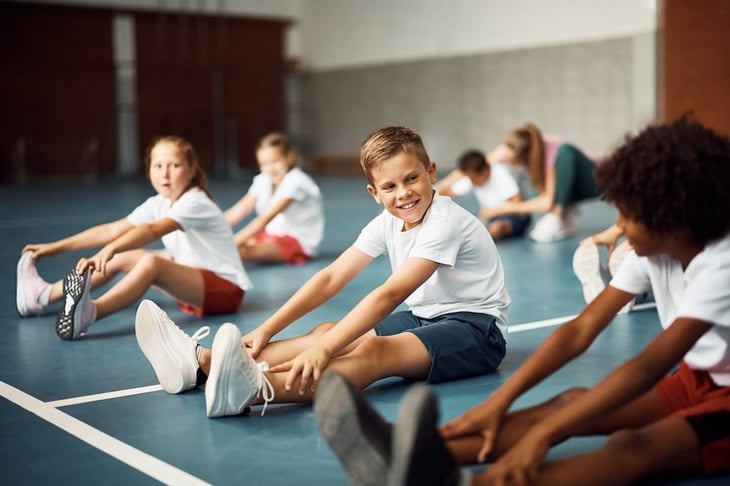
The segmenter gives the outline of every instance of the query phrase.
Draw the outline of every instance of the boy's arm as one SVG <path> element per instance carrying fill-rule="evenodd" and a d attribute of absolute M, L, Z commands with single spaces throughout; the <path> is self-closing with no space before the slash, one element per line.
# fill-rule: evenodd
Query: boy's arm
<path fill-rule="evenodd" d="M 649 390 L 680 361 L 700 337 L 712 327 L 711 323 L 690 318 L 677 318 L 671 326 L 659 334 L 640 354 L 615 370 L 590 390 L 537 424 L 506 454 L 497 462 L 495 471 L 490 472 L 506 479 L 521 477 L 535 478 L 541 461 L 550 446 L 579 432 L 590 422 L 626 404 Z"/>
<path fill-rule="evenodd" d="M 491 394 L 488 399 L 443 426 L 440 430 L 445 440 L 475 434 L 483 434 L 484 444 L 479 454 L 479 460 L 483 461 L 493 449 L 499 434 L 500 423 L 504 415 L 518 397 L 585 351 L 621 308 L 632 296 L 615 288 L 608 286 L 575 318 L 563 324 L 550 335 L 523 363 L 510 377 L 507 381 Z"/>
<path fill-rule="evenodd" d="M 409 258 L 381 285 L 372 291 L 364 298 L 340 321 L 323 335 L 316 344 L 292 360 L 272 368 L 272 371 L 290 371 L 284 386 L 287 390 L 291 389 L 295 382 L 299 380 L 299 393 L 303 394 L 308 387 L 315 387 L 331 356 L 371 329 L 388 315 L 433 274 L 440 265 L 436 262 L 421 258 Z"/>
<path fill-rule="evenodd" d="M 267 212 L 258 216 L 248 223 L 245 227 L 235 234 L 234 239 L 237 245 L 241 245 L 264 229 L 269 222 L 280 213 L 284 211 L 294 200 L 290 198 L 283 198 L 278 200 L 271 206 Z"/>
<path fill-rule="evenodd" d="M 244 343 L 249 349 L 249 353 L 255 358 L 261 350 L 271 338 L 290 324 L 336 295 L 344 286 L 356 276 L 372 261 L 371 257 L 352 246 L 346 250 L 333 262 L 315 274 L 272 315 L 255 330 L 244 337 Z"/>

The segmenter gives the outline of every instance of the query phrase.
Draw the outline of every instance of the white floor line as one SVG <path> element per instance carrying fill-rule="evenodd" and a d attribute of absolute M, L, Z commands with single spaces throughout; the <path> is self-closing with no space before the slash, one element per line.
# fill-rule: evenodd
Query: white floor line
<path fill-rule="evenodd" d="M 165 484 L 196 485 L 206 485 L 210 484 L 188 473 L 162 461 L 94 428 L 83 422 L 1 381 L 0 382 L 0 395 L 10 401 L 36 415 L 44 420 L 137 470 Z"/>
<path fill-rule="evenodd" d="M 153 392 L 162 390 L 161 385 L 153 385 L 149 386 L 136 388 L 96 394 L 59 400 L 46 402 L 47 405 L 58 408 L 66 406 L 75 405 L 97 401 L 105 400 L 140 394 Z"/>
<path fill-rule="evenodd" d="M 576 317 L 578 314 L 569 316 L 559 317 L 528 323 L 513 325 L 508 325 L 508 333 L 512 333 L 519 332 L 541 328 L 546 327 L 555 326 L 566 322 Z"/>
<path fill-rule="evenodd" d="M 154 392 L 162 390 L 160 385 L 149 386 L 96 394 L 46 402 L 47 405 L 54 407 L 62 407 L 111 399 L 139 394 Z M 508 326 L 508 333 L 513 333 L 520 332 L 558 325 L 568 321 L 577 315 L 569 315 L 571 316 L 558 317 L 550 319 Z"/>

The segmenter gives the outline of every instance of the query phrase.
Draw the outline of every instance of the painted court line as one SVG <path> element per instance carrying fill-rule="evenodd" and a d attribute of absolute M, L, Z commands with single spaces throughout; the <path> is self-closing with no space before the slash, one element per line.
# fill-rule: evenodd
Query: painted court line
<path fill-rule="evenodd" d="M 61 407 L 93 402 L 146 393 L 154 392 L 162 390 L 160 385 L 149 386 L 111 392 L 71 398 L 60 400 L 45 402 L 48 406 L 57 407 Z M 508 325 L 508 333 L 515 333 L 547 327 L 559 325 L 577 316 L 575 314 L 570 316 L 558 317 L 550 319 L 515 325 Z"/>
<path fill-rule="evenodd" d="M 92 427 L 85 423 L 5 383 L 0 380 L 0 395 L 10 401 L 36 415 L 46 421 L 137 470 L 165 484 L 207 485 L 210 484 L 190 474 L 160 460 Z"/>
<path fill-rule="evenodd" d="M 566 322 L 576 317 L 578 314 L 568 316 L 560 317 L 527 323 L 515 325 L 508 325 L 508 333 L 520 332 L 546 327 L 555 326 Z"/>
<path fill-rule="evenodd" d="M 130 389 L 84 396 L 60 400 L 45 402 L 47 405 L 58 408 L 66 406 L 75 405 L 97 401 L 105 400 L 146 393 L 163 390 L 160 385 L 150 385 L 152 386 L 141 387 Z"/>

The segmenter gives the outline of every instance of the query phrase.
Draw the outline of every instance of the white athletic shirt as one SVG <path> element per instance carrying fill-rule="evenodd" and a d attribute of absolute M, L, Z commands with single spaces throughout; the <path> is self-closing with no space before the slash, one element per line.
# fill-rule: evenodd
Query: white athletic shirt
<path fill-rule="evenodd" d="M 180 197 L 173 205 L 169 199 L 158 194 L 150 197 L 126 217 L 135 226 L 156 221 L 168 217 L 180 224 L 182 230 L 177 230 L 162 236 L 161 241 L 176 263 L 209 270 L 217 275 L 234 283 L 246 292 L 253 287 L 245 271 L 233 239 L 233 232 L 226 222 L 219 207 L 200 188 L 191 188 Z"/>
<path fill-rule="evenodd" d="M 393 272 L 409 258 L 416 257 L 427 259 L 441 264 L 434 273 L 404 301 L 415 316 L 431 318 L 448 313 L 463 311 L 493 315 L 505 338 L 507 325 L 507 310 L 511 300 L 505 288 L 503 267 L 495 245 L 485 228 L 476 217 L 449 198 L 434 194 L 434 199 L 421 224 L 408 231 L 401 231 L 404 222 L 385 210 L 364 227 L 354 244 L 357 249 L 374 258 L 387 252 Z"/>
<path fill-rule="evenodd" d="M 692 369 L 708 371 L 717 385 L 730 386 L 730 235 L 707 245 L 703 251 L 696 255 L 684 272 L 679 261 L 666 255 L 639 257 L 630 252 L 609 285 L 636 295 L 652 289 L 654 294 L 661 324 L 665 329 L 680 317 L 689 317 L 714 324 L 695 344 L 683 359 Z"/>
<path fill-rule="evenodd" d="M 323 237 L 324 229 L 324 216 L 321 193 L 319 188 L 313 179 L 299 168 L 295 167 L 286 173 L 276 190 L 272 192 L 272 182 L 268 175 L 261 173 L 254 177 L 252 184 L 248 192 L 256 198 L 255 210 L 259 214 L 263 214 L 277 201 L 283 199 L 292 199 L 292 203 L 287 208 L 272 219 L 265 228 L 266 232 L 273 235 L 287 235 L 295 238 L 308 256 L 315 256 Z"/>
<path fill-rule="evenodd" d="M 464 176 L 460 178 L 452 184 L 451 189 L 456 196 L 462 196 L 472 190 L 479 203 L 480 208 L 493 208 L 505 202 L 511 198 L 519 194 L 519 188 L 508 167 L 502 163 L 493 163 L 491 166 L 490 177 L 482 186 L 474 186 L 468 176 Z"/>

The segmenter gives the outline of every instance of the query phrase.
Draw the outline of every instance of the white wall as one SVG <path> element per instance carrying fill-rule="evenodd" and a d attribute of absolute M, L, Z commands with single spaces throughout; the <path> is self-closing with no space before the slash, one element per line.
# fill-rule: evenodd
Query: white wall
<path fill-rule="evenodd" d="M 655 0 L 375 0 L 302 0 L 301 19 L 301 59 L 303 66 L 312 69 L 328 69 L 438 57 L 445 57 L 625 37 L 656 30 Z"/>
<path fill-rule="evenodd" d="M 224 11 L 232 14 L 293 19 L 294 23 L 289 30 L 287 41 L 287 55 L 300 61 L 302 67 L 312 70 L 343 68 L 421 59 L 456 56 L 633 36 L 654 32 L 656 28 L 655 0 L 38 0 L 45 3 L 110 7 L 169 9 L 210 13 Z"/>

